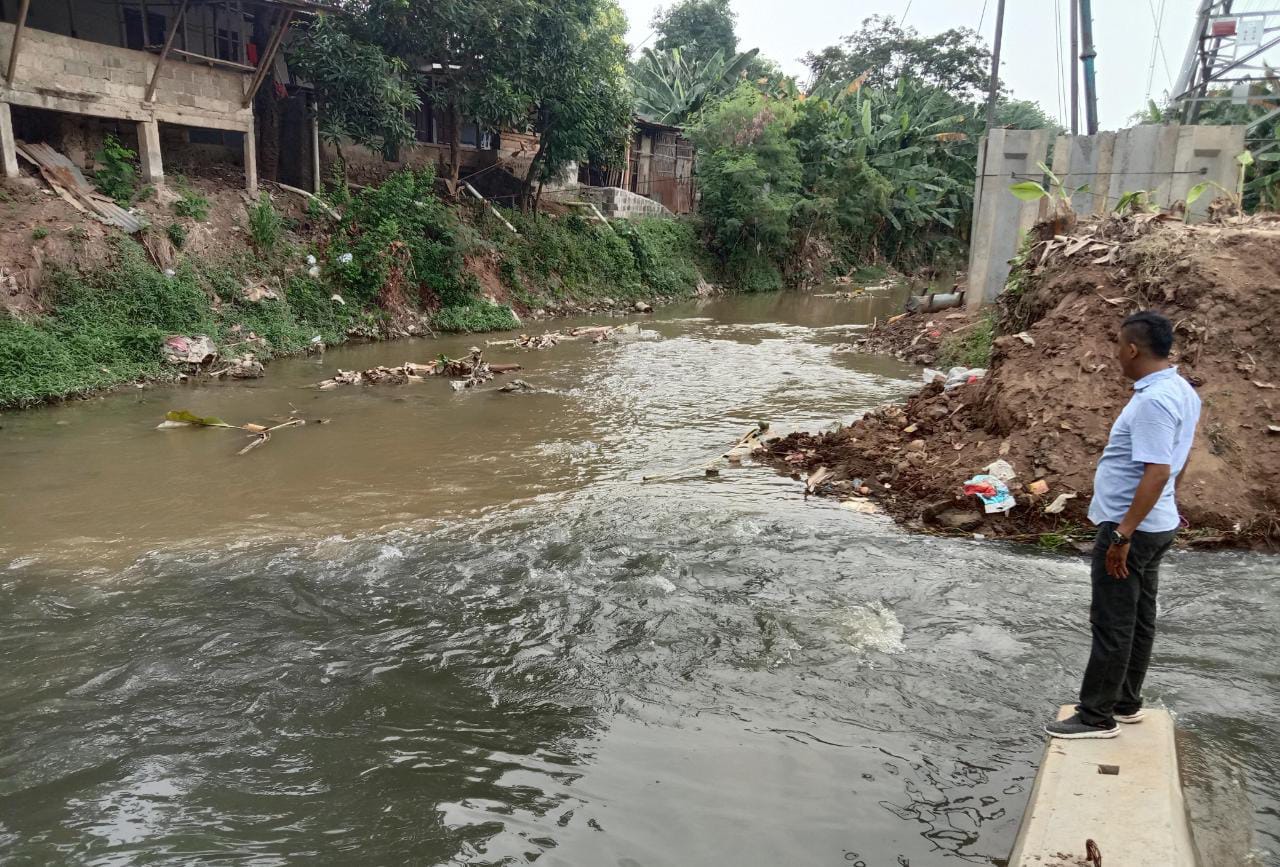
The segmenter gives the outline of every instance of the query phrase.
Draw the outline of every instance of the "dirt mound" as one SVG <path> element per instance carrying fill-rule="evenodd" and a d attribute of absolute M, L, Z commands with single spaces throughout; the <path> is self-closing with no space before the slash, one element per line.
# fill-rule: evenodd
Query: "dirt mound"
<path fill-rule="evenodd" d="M 1280 222 L 1257 218 L 1193 227 L 1151 215 L 1079 223 L 1072 235 L 1039 236 L 1002 297 L 987 378 L 948 391 L 930 384 L 903 406 L 884 407 L 834 434 L 792 436 L 770 445 L 771 461 L 797 474 L 828 466 L 833 472 L 818 490 L 842 496 L 863 485 L 895 517 L 920 528 L 1057 542 L 1089 536 L 1086 514 L 1095 466 L 1113 421 L 1132 393 L 1112 357 L 1112 339 L 1122 317 L 1140 308 L 1160 309 L 1176 323 L 1175 361 L 1203 399 L 1202 419 L 1179 493 L 1192 544 L 1256 545 L 1280 543 L 1280 332 L 1273 316 L 1280 298 Z M 963 481 L 1001 458 L 1018 473 L 1009 486 L 1019 504 L 1005 515 L 983 515 L 976 498 L 962 495 Z M 1056 514 L 1045 511 L 1062 494 L 1073 495 Z"/>
<path fill-rule="evenodd" d="M 875 324 L 864 337 L 848 345 L 848 349 L 858 352 L 893 355 L 901 360 L 923 365 L 948 364 L 950 355 L 963 353 L 961 341 L 974 324 L 974 317 L 964 310 L 946 309 L 940 311 L 904 313 Z"/>

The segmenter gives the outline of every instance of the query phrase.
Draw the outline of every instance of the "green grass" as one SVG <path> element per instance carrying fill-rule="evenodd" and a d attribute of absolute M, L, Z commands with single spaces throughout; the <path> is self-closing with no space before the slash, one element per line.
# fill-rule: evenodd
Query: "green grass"
<path fill-rule="evenodd" d="M 944 339 L 939 347 L 938 364 L 944 369 L 956 366 L 962 366 L 970 368 L 986 368 L 990 359 L 995 329 L 994 315 L 989 313 L 974 323 L 971 327 L 960 333 L 951 335 Z"/>
<path fill-rule="evenodd" d="M 483 301 L 477 301 L 467 305 L 456 305 L 442 308 L 432 317 L 431 324 L 436 331 L 455 333 L 471 333 L 493 331 L 512 330 L 518 328 L 519 324 L 509 307 L 496 305 Z"/>
<path fill-rule="evenodd" d="M 251 330 L 267 342 L 253 351 L 262 359 L 301 350 L 318 334 L 329 345 L 344 341 L 350 328 L 377 315 L 331 302 L 329 290 L 305 276 L 293 276 L 285 283 L 282 299 L 252 303 L 243 300 L 241 291 L 254 264 L 246 261 L 215 263 L 187 261 L 170 278 L 155 270 L 136 241 L 115 238 L 112 265 L 83 275 L 67 270 L 55 271 L 49 286 L 52 313 L 27 322 L 0 314 L 0 407 L 21 407 L 49 399 L 79 395 L 135 380 L 172 377 L 174 370 L 162 361 L 161 346 L 166 335 L 207 335 L 220 345 L 235 343 Z M 245 347 L 232 347 L 229 353 L 243 352 Z"/>

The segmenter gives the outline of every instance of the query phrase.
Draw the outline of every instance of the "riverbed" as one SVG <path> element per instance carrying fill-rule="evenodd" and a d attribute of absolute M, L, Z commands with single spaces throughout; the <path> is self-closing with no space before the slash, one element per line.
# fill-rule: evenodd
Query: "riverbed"
<path fill-rule="evenodd" d="M 0 862 L 20 864 L 233 864 L 863 865 L 999 864 L 1009 851 L 1045 742 L 1038 726 L 1072 695 L 1088 652 L 1086 563 L 995 543 L 907 535 L 886 519 L 803 498 L 799 483 L 752 465 L 642 484 L 642 476 L 699 466 L 761 420 L 781 431 L 830 425 L 914 390 L 919 371 L 896 360 L 837 351 L 900 300 L 877 295 L 853 301 L 789 294 L 704 301 L 659 309 L 634 337 L 534 351 L 491 349 L 491 361 L 520 361 L 533 393 L 451 392 L 446 382 L 320 391 L 307 387 L 342 370 L 460 355 L 481 337 L 366 344 L 273 363 L 259 382 L 146 387 L 0 418 Z M 1274 863 L 1280 848 L 1280 614 L 1274 604 L 1276 561 L 1259 555 L 1174 553 L 1163 573 L 1161 630 L 1147 695 L 1177 711 L 1192 811 L 1224 864 Z M 309 421 L 241 457 L 242 434 L 218 429 L 155 430 L 170 408 L 266 425 L 295 411 Z"/>

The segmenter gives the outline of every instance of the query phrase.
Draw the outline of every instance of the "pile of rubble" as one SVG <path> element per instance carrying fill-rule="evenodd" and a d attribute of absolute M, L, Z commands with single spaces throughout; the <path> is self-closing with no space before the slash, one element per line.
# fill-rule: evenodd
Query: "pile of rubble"
<path fill-rule="evenodd" d="M 639 333 L 639 325 L 634 323 L 615 326 L 587 326 L 543 333 L 539 335 L 522 334 L 518 338 L 506 340 L 487 341 L 485 346 L 533 349 L 542 349 L 554 347 L 560 343 L 587 339 L 594 343 L 601 343 L 621 335 L 635 335 Z"/>
<path fill-rule="evenodd" d="M 906 525 L 941 532 L 962 532 L 1056 544 L 1091 535 L 1087 513 L 1094 471 L 1112 423 L 1133 392 L 1113 360 L 1114 339 L 1123 317 L 1140 309 L 1159 309 L 1176 324 L 1175 365 L 1200 393 L 1203 407 L 1194 447 L 1180 483 L 1179 508 L 1190 525 L 1182 538 L 1198 545 L 1256 546 L 1280 544 L 1280 327 L 1273 314 L 1280 302 L 1280 220 L 1268 217 L 1237 218 L 1191 226 L 1163 215 L 1144 214 L 1038 227 L 997 307 L 994 340 L 986 376 L 947 388 L 934 380 L 903 404 L 883 407 L 834 432 L 794 435 L 769 443 L 765 460 L 797 478 L 813 480 L 815 471 L 826 469 L 810 486 L 815 494 L 868 498 Z M 912 334 L 902 351 L 923 353 L 944 335 L 939 323 L 961 323 L 936 314 L 930 320 L 918 315 L 887 323 L 881 333 Z M 1001 490 L 983 475 L 1002 483 L 1013 502 L 1010 509 L 992 512 L 983 494 L 994 498 Z"/>

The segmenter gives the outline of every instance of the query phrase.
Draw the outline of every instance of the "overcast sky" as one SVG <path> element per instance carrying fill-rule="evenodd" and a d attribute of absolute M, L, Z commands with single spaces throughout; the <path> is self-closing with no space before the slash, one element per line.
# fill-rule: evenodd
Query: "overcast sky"
<path fill-rule="evenodd" d="M 994 36 L 995 0 L 793 0 L 731 0 L 738 17 L 739 49 L 758 47 L 794 75 L 805 72 L 799 59 L 808 51 L 836 43 L 841 36 L 856 31 L 862 19 L 877 13 L 901 18 L 906 11 L 906 23 L 926 35 L 960 25 L 976 29 L 986 5 L 980 31 L 990 46 Z M 1158 101 L 1178 75 L 1194 21 L 1197 0 L 1097 0 L 1093 3 L 1100 126 L 1104 129 L 1121 129 L 1129 116 L 1145 106 L 1158 11 L 1163 7 L 1162 52 L 1157 51 L 1149 93 Z M 1001 74 L 1016 97 L 1035 101 L 1067 127 L 1068 0 L 1008 0 Z M 630 42 L 636 47 L 651 36 L 650 21 L 661 0 L 619 0 L 630 21 Z M 1062 71 L 1059 75 L 1055 20 L 1060 21 Z"/>

